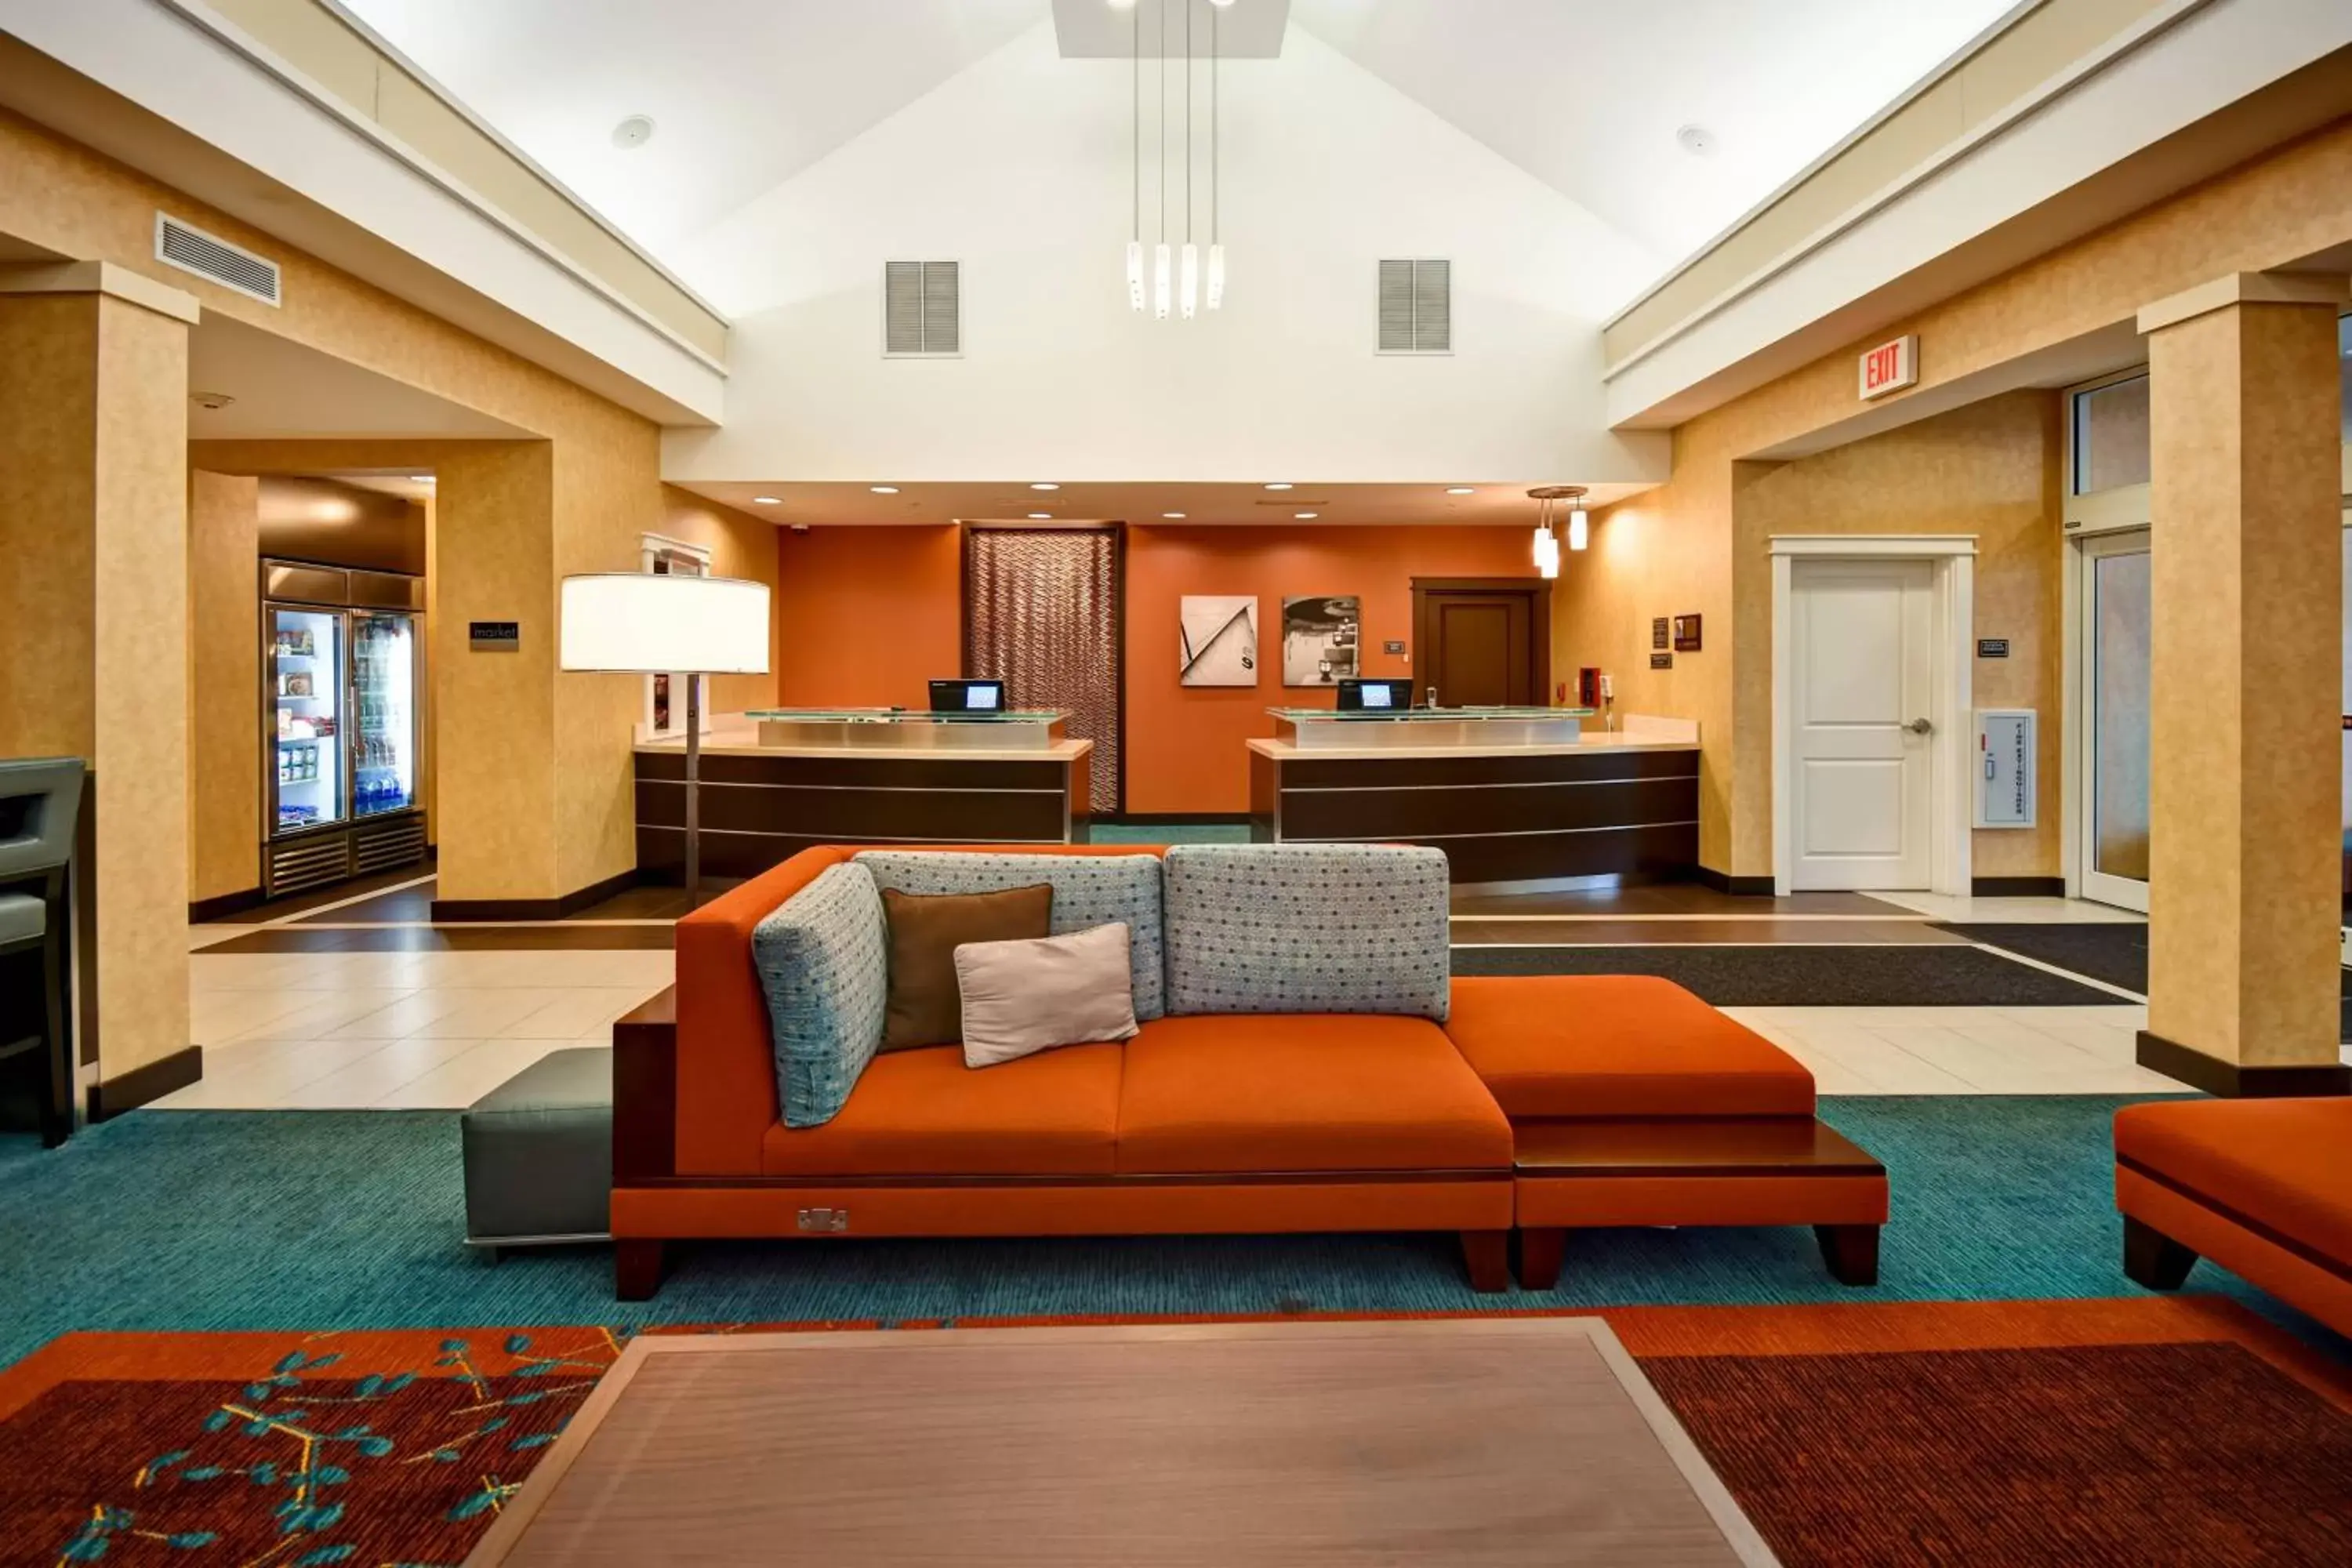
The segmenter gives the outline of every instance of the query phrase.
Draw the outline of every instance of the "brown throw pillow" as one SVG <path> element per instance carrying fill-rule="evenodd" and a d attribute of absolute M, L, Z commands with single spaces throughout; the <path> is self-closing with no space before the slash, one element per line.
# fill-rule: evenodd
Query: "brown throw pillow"
<path fill-rule="evenodd" d="M 957 1043 L 961 1037 L 961 998 L 954 953 L 959 944 L 1039 939 L 1049 933 L 1053 891 L 1051 884 L 1042 884 L 986 894 L 917 895 L 885 889 L 882 894 L 887 927 L 887 986 L 885 1030 L 878 1049 L 885 1051 Z"/>

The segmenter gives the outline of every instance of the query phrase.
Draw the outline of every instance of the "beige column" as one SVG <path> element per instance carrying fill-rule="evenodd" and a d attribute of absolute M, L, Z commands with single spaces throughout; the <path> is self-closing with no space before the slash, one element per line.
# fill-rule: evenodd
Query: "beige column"
<path fill-rule="evenodd" d="M 2348 1078 L 2338 1058 L 2340 559 L 2340 440 L 2336 316 L 2346 293 L 2343 279 L 2237 274 L 2145 309 L 2138 323 L 2148 338 L 2151 389 L 2153 595 L 2149 1028 L 2139 1038 L 2140 1062 L 2218 1094 L 2343 1093 Z"/>
<path fill-rule="evenodd" d="M 192 468 L 188 476 L 188 648 L 190 900 L 222 910 L 260 900 L 263 827 L 261 682 L 262 642 L 257 584 L 258 479 Z"/>
<path fill-rule="evenodd" d="M 107 264 L 79 263 L 0 269 L 0 755 L 79 754 L 94 771 L 93 816 L 83 842 L 95 845 L 80 882 L 85 910 L 80 1014 L 85 1060 L 94 1039 L 103 1114 L 142 1101 L 198 1076 L 201 1059 L 190 1039 L 188 946 L 186 421 L 188 330 L 198 313 L 191 297 Z"/>

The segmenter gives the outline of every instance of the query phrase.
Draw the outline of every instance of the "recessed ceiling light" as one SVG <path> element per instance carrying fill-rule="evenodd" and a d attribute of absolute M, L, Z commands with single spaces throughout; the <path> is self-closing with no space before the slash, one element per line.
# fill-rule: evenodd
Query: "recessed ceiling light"
<path fill-rule="evenodd" d="M 1028 514 L 1028 518 L 1033 521 L 1045 521 L 1051 519 L 1052 514 L 1047 512 L 1033 512 Z"/>
<path fill-rule="evenodd" d="M 217 411 L 230 406 L 236 400 L 232 395 L 213 391 L 193 391 L 188 395 L 190 401 L 207 410 Z"/>
<path fill-rule="evenodd" d="M 1061 487 L 1057 482 L 1033 482 L 1028 486 L 1032 490 L 1047 492 L 1058 490 Z"/>
<path fill-rule="evenodd" d="M 624 150 L 633 150 L 642 146 L 651 139 L 655 130 L 655 122 L 650 117 L 640 114 L 630 116 L 621 121 L 614 129 L 611 139 L 615 147 Z"/>
<path fill-rule="evenodd" d="M 1687 153 L 1700 156 L 1711 155 L 1717 145 L 1715 134 L 1706 127 L 1696 124 L 1687 124 L 1679 128 L 1675 133 L 1677 143 Z"/>
<path fill-rule="evenodd" d="M 1236 0 L 1211 0 L 1212 4 L 1219 8 L 1229 8 L 1234 4 Z"/>
<path fill-rule="evenodd" d="M 1166 520 L 1184 520 L 1188 514 L 1182 511 L 1165 511 L 1160 515 Z"/>
<path fill-rule="evenodd" d="M 892 495 L 899 493 L 898 487 L 885 485 L 876 485 L 869 487 L 871 492 L 879 495 Z"/>
<path fill-rule="evenodd" d="M 1466 486 L 1447 487 L 1445 493 L 1456 496 L 1467 495 L 1475 493 L 1474 488 Z"/>
<path fill-rule="evenodd" d="M 1294 519 L 1301 521 L 1308 521 L 1317 519 L 1320 514 L 1310 510 L 1294 513 Z"/>
<path fill-rule="evenodd" d="M 782 504 L 782 498 L 765 495 L 752 497 L 755 504 L 771 505 Z"/>
<path fill-rule="evenodd" d="M 1270 482 L 1264 485 L 1264 489 L 1270 491 L 1286 491 L 1295 488 L 1291 482 Z"/>
<path fill-rule="evenodd" d="M 1108 0 L 1108 4 L 1111 9 L 1119 11 L 1131 10 L 1136 4 L 1136 0 Z"/>

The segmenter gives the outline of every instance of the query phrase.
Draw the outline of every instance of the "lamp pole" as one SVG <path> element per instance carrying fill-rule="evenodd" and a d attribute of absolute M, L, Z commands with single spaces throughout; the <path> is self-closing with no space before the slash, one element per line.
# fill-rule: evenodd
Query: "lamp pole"
<path fill-rule="evenodd" d="M 685 883 L 689 913 L 698 906 L 699 859 L 698 840 L 699 675 L 689 671 L 686 676 L 688 689 L 687 697 Z"/>

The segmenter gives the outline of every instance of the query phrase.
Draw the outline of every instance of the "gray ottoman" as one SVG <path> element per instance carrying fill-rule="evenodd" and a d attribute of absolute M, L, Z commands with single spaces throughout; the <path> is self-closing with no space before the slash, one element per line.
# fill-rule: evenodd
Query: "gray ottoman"
<path fill-rule="evenodd" d="M 613 1134 L 612 1089 L 613 1052 L 608 1047 L 554 1050 L 474 1103 L 462 1116 L 462 1143 L 468 1245 L 494 1249 L 508 1246 L 606 1240 L 608 1237 Z"/>

